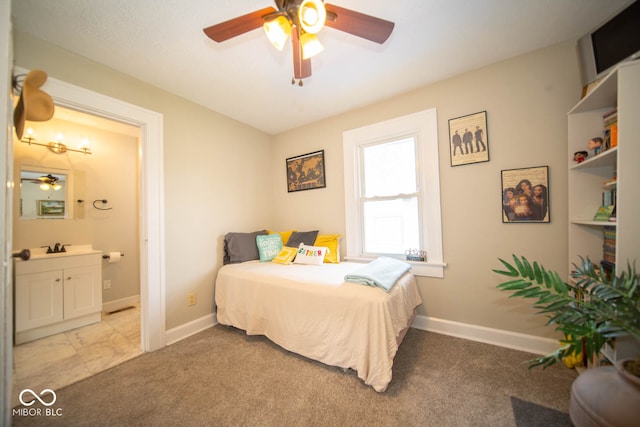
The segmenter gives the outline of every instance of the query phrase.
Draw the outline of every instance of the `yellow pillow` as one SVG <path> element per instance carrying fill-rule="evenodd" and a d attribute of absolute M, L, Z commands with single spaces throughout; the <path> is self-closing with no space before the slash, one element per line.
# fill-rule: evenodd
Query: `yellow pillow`
<path fill-rule="evenodd" d="M 340 263 L 340 255 L 339 242 L 342 236 L 338 234 L 334 234 L 332 235 L 318 235 L 314 243 L 314 246 L 322 246 L 330 248 L 330 252 L 325 255 L 324 262 L 327 263 Z"/>
<path fill-rule="evenodd" d="M 297 249 L 284 246 L 276 257 L 272 259 L 272 262 L 289 265 L 293 261 L 297 253 Z"/>
<path fill-rule="evenodd" d="M 270 234 L 280 234 L 282 239 L 283 245 L 285 245 L 293 232 L 298 231 L 296 230 L 292 230 L 279 232 L 270 230 L 267 230 L 267 233 Z"/>

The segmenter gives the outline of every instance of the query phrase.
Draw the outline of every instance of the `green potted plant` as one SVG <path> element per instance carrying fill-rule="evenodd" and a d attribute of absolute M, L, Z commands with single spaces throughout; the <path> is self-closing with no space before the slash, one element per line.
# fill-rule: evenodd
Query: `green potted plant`
<path fill-rule="evenodd" d="M 564 334 L 565 338 L 560 347 L 550 354 L 530 360 L 530 367 L 540 366 L 547 367 L 573 354 L 582 354 L 587 360 L 591 360 L 599 354 L 605 343 L 610 343 L 617 337 L 628 335 L 640 342 L 640 276 L 631 265 L 618 276 L 608 276 L 599 272 L 588 258 L 582 260 L 582 265 L 571 274 L 571 280 L 568 284 L 555 272 L 550 272 L 536 262 L 530 263 L 526 258 L 513 255 L 513 264 L 499 258 L 506 270 L 493 269 L 494 272 L 512 278 L 496 286 L 503 291 L 512 291 L 511 297 L 521 297 L 534 300 L 533 307 L 549 318 L 548 323 L 556 326 L 556 330 Z M 640 359 L 637 364 L 640 368 Z"/>
<path fill-rule="evenodd" d="M 545 368 L 575 354 L 581 354 L 584 360 L 593 360 L 600 352 L 606 343 L 612 343 L 617 337 L 630 336 L 640 344 L 640 276 L 632 266 L 617 276 L 604 274 L 588 259 L 581 259 L 581 265 L 572 272 L 569 283 L 564 282 L 557 273 L 548 271 L 536 262 L 532 264 L 524 257 L 513 256 L 513 264 L 499 258 L 506 270 L 492 270 L 511 279 L 496 286 L 501 290 L 513 292 L 509 297 L 522 297 L 534 300 L 533 307 L 548 317 L 548 324 L 553 324 L 565 337 L 559 348 L 547 355 L 530 360 L 530 368 L 538 366 Z M 595 425 L 602 422 L 608 425 L 625 426 L 635 425 L 640 416 L 640 354 L 636 359 L 616 361 L 615 367 L 606 366 L 588 370 L 577 378 L 573 385 L 569 412 L 574 426 Z"/>

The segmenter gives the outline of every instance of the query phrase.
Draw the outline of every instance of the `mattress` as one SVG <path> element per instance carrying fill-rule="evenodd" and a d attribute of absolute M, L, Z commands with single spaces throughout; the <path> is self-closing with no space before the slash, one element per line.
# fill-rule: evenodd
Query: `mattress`
<path fill-rule="evenodd" d="M 416 308 L 422 303 L 413 274 L 409 271 L 387 292 L 382 289 L 344 281 L 344 276 L 360 268 L 363 264 L 344 262 L 339 264 L 307 265 L 294 264 L 286 265 L 268 262 L 251 261 L 242 263 L 225 265 L 219 270 L 216 281 L 215 296 L 218 323 L 245 330 L 248 335 L 263 335 L 287 350 L 332 366 L 355 370 L 359 378 L 379 392 L 385 391 L 392 378 L 393 360 L 398 350 L 400 338 L 412 319 Z"/>

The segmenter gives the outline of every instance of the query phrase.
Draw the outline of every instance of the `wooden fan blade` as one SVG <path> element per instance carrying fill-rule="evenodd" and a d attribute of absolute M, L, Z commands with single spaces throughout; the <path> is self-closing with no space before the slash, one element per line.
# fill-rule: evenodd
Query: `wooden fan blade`
<path fill-rule="evenodd" d="M 301 45 L 299 41 L 299 32 L 295 25 L 292 29 L 291 37 L 293 50 L 293 57 L 294 79 L 302 79 L 311 76 L 311 63 L 310 59 L 303 59 L 302 53 L 302 49 Z"/>
<path fill-rule="evenodd" d="M 202 30 L 208 37 L 217 42 L 222 42 L 247 32 L 258 28 L 262 26 L 264 22 L 263 17 L 277 11 L 272 7 L 268 7 L 209 27 Z"/>
<path fill-rule="evenodd" d="M 391 33 L 395 24 L 392 22 L 330 4 L 325 4 L 327 15 L 326 26 L 381 44 L 387 40 Z"/>

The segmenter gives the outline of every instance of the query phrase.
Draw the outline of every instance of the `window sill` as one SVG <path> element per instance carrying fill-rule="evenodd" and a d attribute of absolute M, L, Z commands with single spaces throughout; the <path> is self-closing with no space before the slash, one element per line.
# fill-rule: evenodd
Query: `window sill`
<path fill-rule="evenodd" d="M 444 269 L 447 265 L 446 263 L 432 262 L 423 262 L 409 261 L 403 260 L 412 266 L 411 272 L 416 276 L 423 277 L 427 277 L 444 278 Z M 362 263 L 366 263 L 370 262 L 376 258 L 354 257 L 345 257 L 345 261 L 351 262 Z"/>

